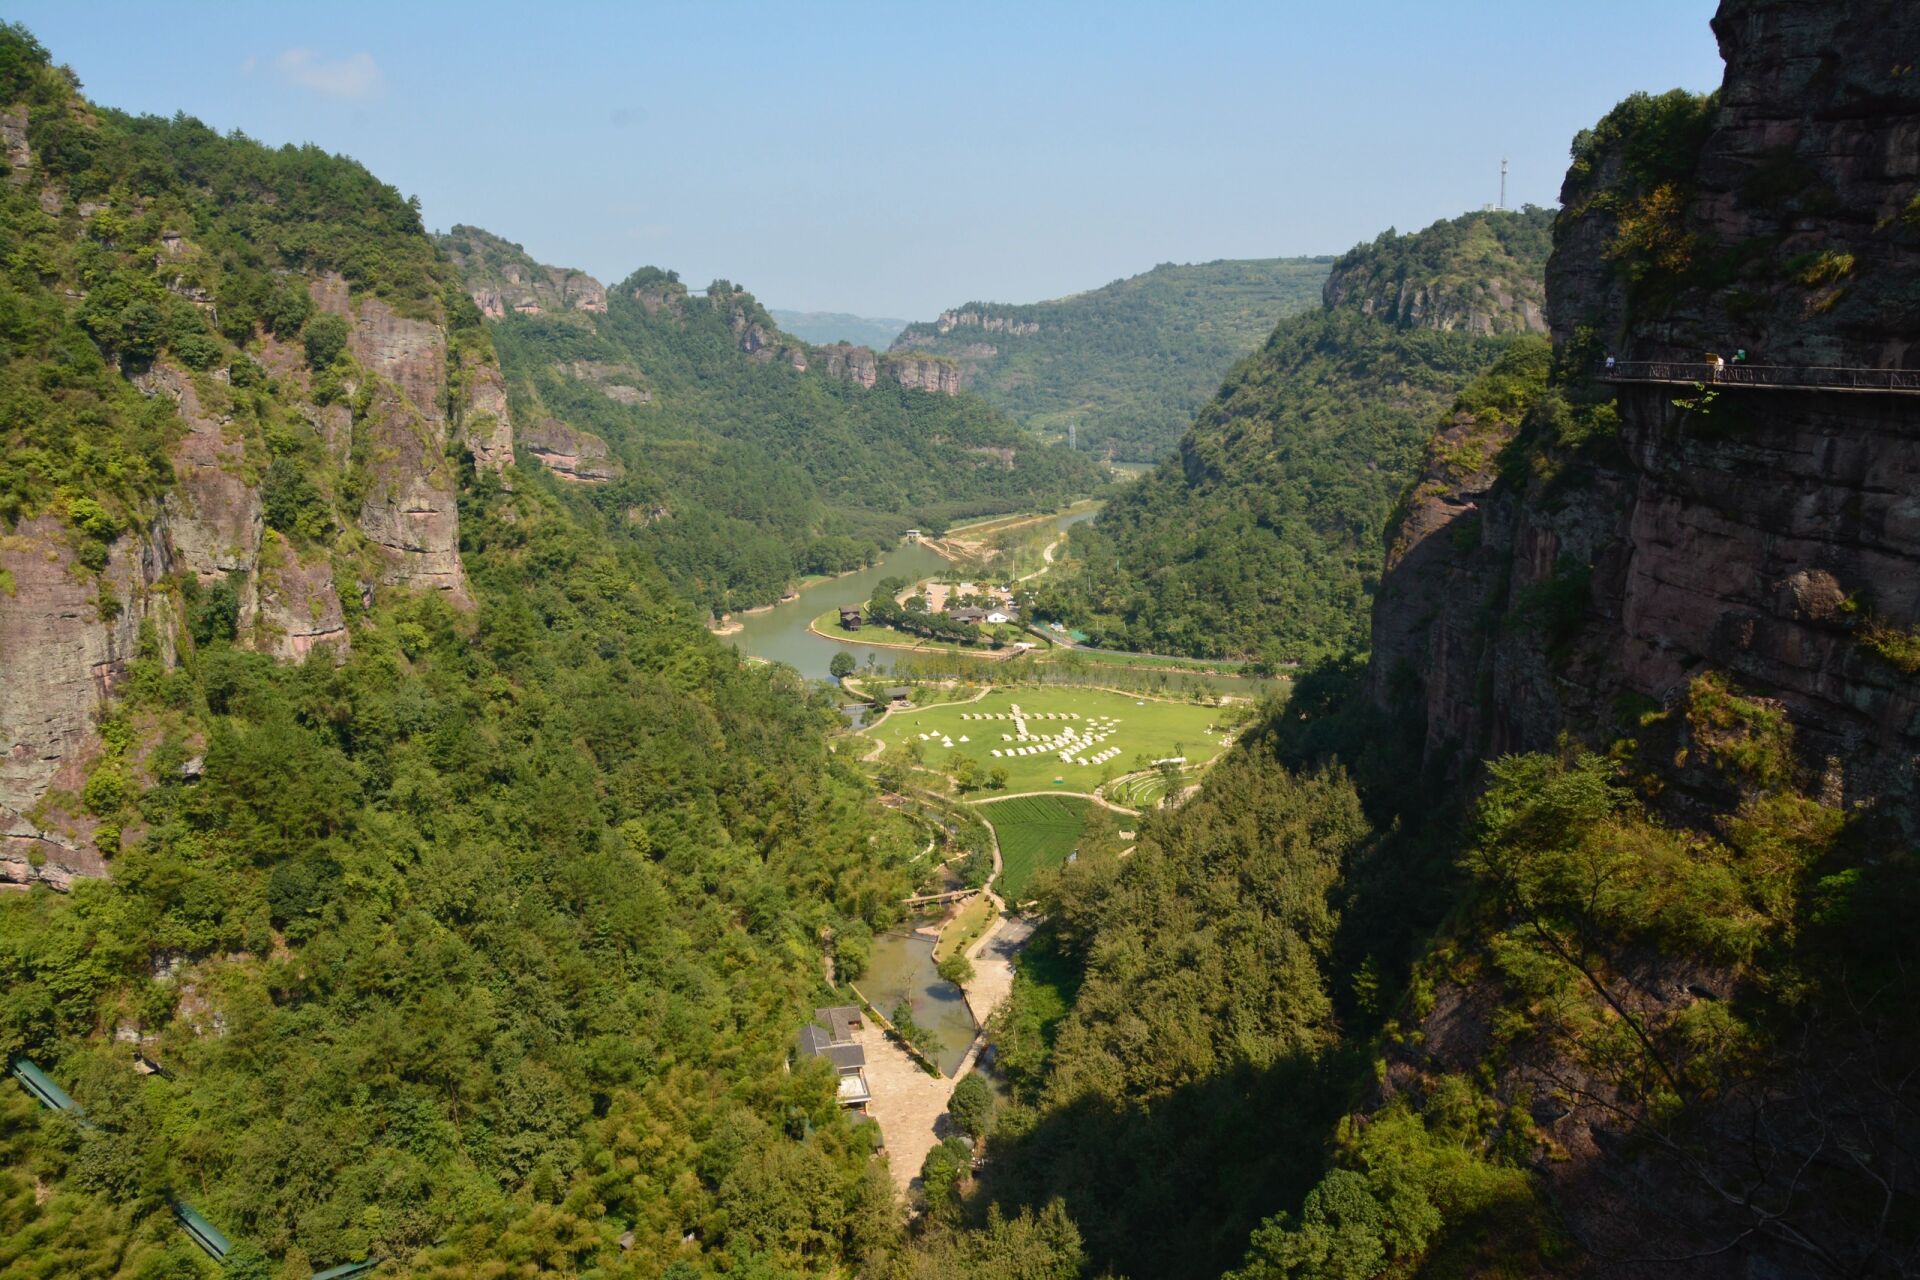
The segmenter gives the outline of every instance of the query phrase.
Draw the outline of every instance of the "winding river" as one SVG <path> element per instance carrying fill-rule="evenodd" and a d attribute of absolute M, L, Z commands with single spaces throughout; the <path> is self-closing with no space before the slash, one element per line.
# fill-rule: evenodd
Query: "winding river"
<path fill-rule="evenodd" d="M 809 631 L 811 621 L 832 607 L 867 602 L 879 582 L 892 575 L 913 581 L 945 572 L 950 562 L 918 543 L 898 545 L 869 568 L 802 587 L 796 598 L 757 612 L 736 615 L 742 629 L 727 637 L 744 656 L 789 664 L 809 679 L 830 680 L 829 664 L 835 652 L 849 651 L 863 669 L 870 654 L 880 671 L 892 671 L 894 660 L 903 650 L 820 636 Z M 1182 674 L 1171 677 L 1182 686 L 1203 685 L 1220 693 L 1258 697 L 1271 685 L 1248 677 L 1228 674 Z M 1057 533 L 1096 514 L 1098 508 L 1085 508 L 1053 517 L 1052 527 Z M 897 640 L 891 631 L 878 634 Z"/>
<path fill-rule="evenodd" d="M 870 568 L 803 587 L 795 598 L 763 611 L 737 615 L 743 629 L 728 637 L 745 656 L 786 663 L 810 679 L 826 680 L 830 676 L 828 665 L 835 651 L 848 650 L 863 666 L 870 653 L 882 670 L 890 670 L 897 650 L 822 637 L 807 630 L 811 621 L 832 606 L 867 602 L 879 582 L 892 575 L 914 581 L 942 572 L 948 562 L 921 544 L 903 544 L 883 556 Z M 1093 508 L 1057 516 L 1053 526 L 1060 531 L 1095 514 Z"/>

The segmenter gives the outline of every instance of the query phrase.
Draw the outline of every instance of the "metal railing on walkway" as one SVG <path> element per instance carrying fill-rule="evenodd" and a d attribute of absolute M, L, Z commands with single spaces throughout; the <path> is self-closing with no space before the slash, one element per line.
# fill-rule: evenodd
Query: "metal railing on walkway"
<path fill-rule="evenodd" d="M 1596 375 L 1600 381 L 1614 383 L 1648 383 L 1695 386 L 1872 393 L 1920 394 L 1920 369 L 1902 369 L 1832 366 L 1800 366 L 1727 363 L 1717 369 L 1710 361 L 1616 360 L 1612 366 L 1598 365 Z"/>

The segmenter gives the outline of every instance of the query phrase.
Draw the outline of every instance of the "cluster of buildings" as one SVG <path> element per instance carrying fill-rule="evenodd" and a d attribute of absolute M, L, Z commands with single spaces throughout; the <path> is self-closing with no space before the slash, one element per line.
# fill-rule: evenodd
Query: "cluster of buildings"
<path fill-rule="evenodd" d="M 1018 621 L 1018 608 L 1011 604 L 1005 604 L 987 608 L 968 606 L 946 610 L 946 616 L 955 621 L 977 624 L 1004 624 Z"/>
<path fill-rule="evenodd" d="M 838 1077 L 838 1097 L 841 1105 L 864 1115 L 872 1094 L 865 1074 L 866 1058 L 859 1037 L 864 1028 L 863 1014 L 857 1006 L 847 1005 L 816 1009 L 814 1021 L 802 1027 L 796 1038 L 796 1055 L 801 1062 L 809 1058 L 825 1058 L 834 1068 Z"/>

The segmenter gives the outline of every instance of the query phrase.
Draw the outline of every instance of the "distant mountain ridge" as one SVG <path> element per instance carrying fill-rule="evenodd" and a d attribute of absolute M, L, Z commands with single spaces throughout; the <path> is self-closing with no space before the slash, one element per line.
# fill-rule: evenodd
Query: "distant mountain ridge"
<path fill-rule="evenodd" d="M 1104 644 L 1171 653 L 1298 660 L 1365 646 L 1368 600 L 1381 568 L 1377 532 L 1418 469 L 1423 445 L 1457 394 L 1522 335 L 1544 332 L 1544 267 L 1551 244 L 1551 211 L 1531 208 L 1522 212 L 1474 212 L 1406 236 L 1390 231 L 1342 256 L 1326 274 L 1320 310 L 1280 320 L 1263 348 L 1239 364 L 1178 445 L 1178 453 L 1112 501 L 1096 521 L 1075 529 L 1069 548 L 1078 569 L 1042 593 L 1043 612 L 1070 621 Z"/>
<path fill-rule="evenodd" d="M 883 352 L 910 323 L 904 319 L 868 317 L 835 311 L 805 311 L 771 308 L 769 312 L 782 329 L 810 343 L 821 344 L 843 343 L 868 346 Z"/>
<path fill-rule="evenodd" d="M 961 387 L 978 393 L 1048 439 L 1073 436 L 1078 447 L 1124 460 L 1153 460 L 1171 448 L 1235 362 L 1255 349 L 1280 317 L 1311 308 L 1320 295 L 1332 257 L 1221 260 L 1200 264 L 1161 264 L 1146 272 L 1059 299 L 1020 305 L 973 301 L 904 328 L 891 350 L 935 353 L 958 362 Z"/>

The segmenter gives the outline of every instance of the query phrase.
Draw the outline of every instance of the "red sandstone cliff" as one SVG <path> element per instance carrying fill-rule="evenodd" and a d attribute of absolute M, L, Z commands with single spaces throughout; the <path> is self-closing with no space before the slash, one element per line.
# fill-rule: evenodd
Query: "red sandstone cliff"
<path fill-rule="evenodd" d="M 1902 4 L 1832 6 L 1803 0 L 1726 0 L 1713 24 L 1728 65 L 1718 103 L 1629 102 L 1581 142 L 1564 190 L 1546 299 L 1559 365 L 1554 393 L 1523 424 L 1452 424 L 1450 434 L 1480 432 L 1488 458 L 1520 433 L 1504 472 L 1444 465 L 1444 436 L 1396 528 L 1374 614 L 1373 686 L 1378 699 L 1423 715 L 1435 764 L 1548 745 L 1563 728 L 1599 741 L 1613 734 L 1621 695 L 1668 700 L 1691 676 L 1711 667 L 1788 710 L 1807 761 L 1833 797 L 1914 814 L 1920 793 L 1920 686 L 1876 637 L 1912 635 L 1920 604 L 1920 396 L 1622 386 L 1616 396 L 1586 380 L 1599 355 L 1695 358 L 1745 347 L 1757 363 L 1916 367 L 1920 320 L 1920 79 L 1894 51 L 1920 49 L 1920 9 Z"/>

